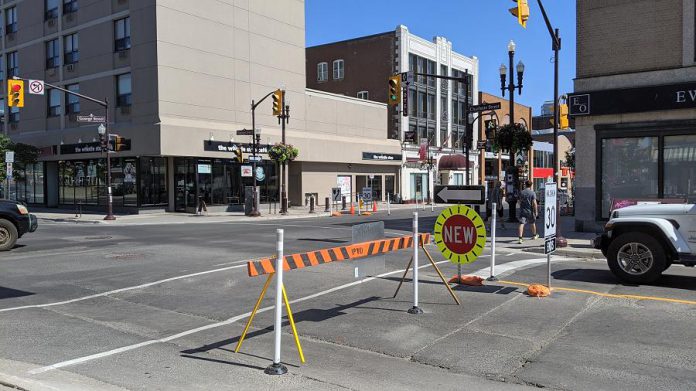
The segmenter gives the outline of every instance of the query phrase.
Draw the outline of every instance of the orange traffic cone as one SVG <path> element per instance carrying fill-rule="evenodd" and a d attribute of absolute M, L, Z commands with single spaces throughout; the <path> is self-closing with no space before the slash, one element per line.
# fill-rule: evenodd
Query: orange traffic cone
<path fill-rule="evenodd" d="M 353 215 L 355 215 L 355 210 L 354 205 L 351 201 L 350 212 L 350 214 Z"/>
<path fill-rule="evenodd" d="M 373 201 L 373 207 L 372 211 L 375 212 L 377 212 L 377 206 L 376 201 Z"/>

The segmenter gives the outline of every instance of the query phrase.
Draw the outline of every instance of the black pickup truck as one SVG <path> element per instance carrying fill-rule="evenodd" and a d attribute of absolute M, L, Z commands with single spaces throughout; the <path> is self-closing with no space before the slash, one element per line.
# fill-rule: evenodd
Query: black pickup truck
<path fill-rule="evenodd" d="M 18 239 L 28 232 L 33 232 L 37 229 L 38 225 L 37 219 L 34 215 L 30 214 L 26 206 L 19 202 L 10 200 L 0 199 L 0 251 L 6 251 L 12 249 Z"/>

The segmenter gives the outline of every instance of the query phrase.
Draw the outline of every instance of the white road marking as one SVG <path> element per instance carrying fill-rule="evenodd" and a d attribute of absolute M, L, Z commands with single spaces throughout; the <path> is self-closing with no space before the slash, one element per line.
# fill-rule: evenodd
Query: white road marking
<path fill-rule="evenodd" d="M 32 308 L 41 308 L 67 304 L 110 295 L 131 290 L 140 289 L 168 282 L 193 277 L 229 270 L 239 268 L 247 267 L 246 264 L 232 266 L 183 275 L 134 286 L 127 287 L 91 295 L 63 301 L 42 304 L 38 304 L 15 307 L 0 309 L 0 313 Z M 247 261 L 239 261 L 243 263 Z"/>
<path fill-rule="evenodd" d="M 547 258 L 536 258 L 532 259 L 528 259 L 509 262 L 495 265 L 496 273 L 496 278 L 506 273 L 514 270 L 531 266 L 539 264 L 543 264 L 547 262 Z M 489 267 L 483 268 L 476 271 L 471 274 L 485 278 L 490 277 L 490 265 Z M 556 257 L 552 262 L 567 261 L 572 260 L 572 258 L 560 258 Z"/>
<path fill-rule="evenodd" d="M 246 312 L 223 321 L 188 330 L 163 338 L 150 340 L 139 343 L 118 348 L 107 351 L 85 356 L 30 370 L 28 373 L 34 375 L 57 369 L 90 361 L 118 354 L 154 344 L 159 343 L 164 343 L 203 331 L 231 324 L 250 316 L 252 312 Z M 354 286 L 395 274 L 403 273 L 405 269 L 400 269 L 338 286 L 296 299 L 289 301 L 293 304 L 309 300 Z M 515 261 L 496 267 L 501 271 L 501 274 L 515 269 L 545 262 L 545 258 Z M 261 313 L 274 309 L 274 306 L 268 306 L 260 309 L 256 312 Z M 476 275 L 485 274 L 489 269 L 481 269 L 473 273 Z M 419 267 L 420 269 L 431 267 L 430 263 Z M 443 261 L 435 262 L 437 264 L 449 263 L 448 259 Z"/>
<path fill-rule="evenodd" d="M 250 316 L 252 312 L 247 312 L 220 322 L 214 323 L 188 330 L 163 338 L 151 340 L 106 351 L 61 362 L 47 366 L 31 369 L 28 373 L 34 375 L 61 368 L 82 363 L 93 360 L 114 355 L 143 347 L 157 343 L 164 343 L 193 334 L 203 331 L 231 324 Z M 345 284 L 290 301 L 291 304 L 297 303 L 318 297 L 364 283 L 380 278 L 394 274 L 402 273 L 404 269 L 393 271 Z M 274 309 L 274 306 L 268 306 L 259 309 L 256 313 L 262 313 Z M 428 264 L 418 268 L 421 269 L 432 266 Z M 441 261 L 435 263 L 438 264 L 446 263 L 450 261 Z"/>

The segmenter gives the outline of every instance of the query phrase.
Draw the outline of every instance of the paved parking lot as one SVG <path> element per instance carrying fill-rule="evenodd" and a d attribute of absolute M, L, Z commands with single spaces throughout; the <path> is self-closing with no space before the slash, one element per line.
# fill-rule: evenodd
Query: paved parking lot
<path fill-rule="evenodd" d="M 46 387 L 96 389 L 509 389 L 532 387 L 569 390 L 601 389 L 634 390 L 696 390 L 696 271 L 675 266 L 653 286 L 618 285 L 603 261 L 554 256 L 552 285 L 558 288 L 548 298 L 533 298 L 524 294 L 524 284 L 545 281 L 545 257 L 504 247 L 497 256 L 500 281 L 480 287 L 458 287 L 454 290 L 463 304 L 457 307 L 431 267 L 422 268 L 420 290 L 423 315 L 408 315 L 413 285 L 406 283 L 397 298 L 391 298 L 411 253 L 403 251 L 388 255 L 384 272 L 374 278 L 355 280 L 353 260 L 286 272 L 286 285 L 307 362 L 300 364 L 288 324 L 284 328 L 282 357 L 291 372 L 276 378 L 262 373 L 273 357 L 272 288 L 239 354 L 233 350 L 263 283 L 265 277 L 247 278 L 244 260 L 273 254 L 276 228 L 286 228 L 286 253 L 336 246 L 350 242 L 351 225 L 367 218 L 347 217 L 270 222 L 121 226 L 47 224 L 0 260 L 0 381 L 30 389 Z M 401 211 L 384 221 L 389 235 L 402 235 L 410 228 L 410 211 Z M 487 276 L 490 255 L 488 249 L 478 261 L 463 267 L 465 272 Z M 452 276 L 457 269 L 430 248 L 445 275 Z M 423 213 L 422 230 L 430 229 L 435 214 Z"/>

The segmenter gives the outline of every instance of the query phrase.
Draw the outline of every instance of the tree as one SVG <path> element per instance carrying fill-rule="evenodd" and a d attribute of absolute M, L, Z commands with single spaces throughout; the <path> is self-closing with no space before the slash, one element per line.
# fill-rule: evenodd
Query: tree
<path fill-rule="evenodd" d="M 569 167 L 571 170 L 575 170 L 575 148 L 573 148 L 565 152 L 565 160 L 562 162 L 565 167 Z"/>
<path fill-rule="evenodd" d="M 4 160 L 5 152 L 12 150 L 11 148 L 12 144 L 10 138 L 3 134 L 0 134 L 0 183 L 4 184 L 5 179 L 6 175 L 6 168 Z"/>
<path fill-rule="evenodd" d="M 3 159 L 0 163 L 0 182 L 4 183 L 6 176 L 6 165 L 4 161 L 5 152 L 10 151 L 15 151 L 15 163 L 20 170 L 14 171 L 14 179 L 19 179 L 20 171 L 27 165 L 36 163 L 40 154 L 40 150 L 32 145 L 21 143 L 13 143 L 9 137 L 3 134 L 0 134 L 0 159 Z"/>

